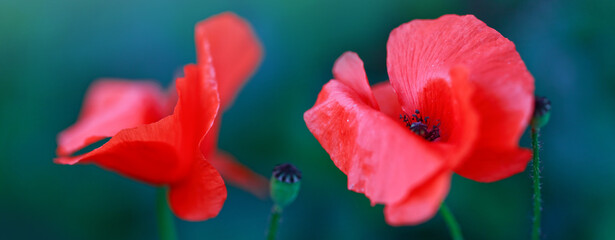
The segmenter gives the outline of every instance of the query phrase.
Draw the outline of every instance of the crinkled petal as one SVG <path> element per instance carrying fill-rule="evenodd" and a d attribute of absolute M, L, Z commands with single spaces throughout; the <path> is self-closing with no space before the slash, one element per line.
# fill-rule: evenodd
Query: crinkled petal
<path fill-rule="evenodd" d="M 426 141 L 406 129 L 402 125 L 386 115 L 374 109 L 364 102 L 351 88 L 336 80 L 332 80 L 323 87 L 316 105 L 303 115 L 308 128 L 329 154 L 336 166 L 348 176 L 348 189 L 363 193 L 374 203 L 391 203 L 399 201 L 410 191 L 443 167 L 443 160 L 436 149 Z"/>
<path fill-rule="evenodd" d="M 335 79 L 343 83 L 356 91 L 362 101 L 366 103 L 375 109 L 378 109 L 378 105 L 374 96 L 370 88 L 369 83 L 364 68 L 363 62 L 355 52 L 346 52 L 336 60 L 333 69 L 333 74 Z"/>
<path fill-rule="evenodd" d="M 254 172 L 247 167 L 237 161 L 230 155 L 226 153 L 218 151 L 217 153 L 212 156 L 208 157 L 208 161 L 218 170 L 223 177 L 224 180 L 244 190 L 249 192 L 262 199 L 267 198 L 269 191 L 269 181 L 264 177 Z"/>
<path fill-rule="evenodd" d="M 227 197 L 227 191 L 224 182 L 222 178 L 215 168 L 204 159 L 199 150 L 194 153 L 194 163 L 188 176 L 180 182 L 170 185 L 169 198 L 170 206 L 175 215 L 184 220 L 191 221 L 202 221 L 217 216 L 221 209 Z"/>
<path fill-rule="evenodd" d="M 442 79 L 450 82 L 449 73 L 454 66 L 461 65 L 466 66 L 473 91 L 471 103 L 478 115 L 480 129 L 474 149 L 470 151 L 464 162 L 481 161 L 494 161 L 506 164 L 498 159 L 477 159 L 482 155 L 474 151 L 489 149 L 512 149 L 517 147 L 519 139 L 527 126 L 532 109 L 534 85 L 534 81 L 517 52 L 513 43 L 485 24 L 471 15 L 462 16 L 446 15 L 434 20 L 416 20 L 401 26 L 392 31 L 387 46 L 387 66 L 392 85 L 395 89 L 404 110 L 410 111 L 422 101 L 419 95 L 423 88 L 435 80 Z M 469 173 L 457 172 L 466 176 L 478 176 L 482 173 Z M 485 172 L 485 176 L 493 174 Z M 500 169 L 506 169 L 503 165 Z"/>
<path fill-rule="evenodd" d="M 263 52 L 260 42 L 254 33 L 249 23 L 232 13 L 227 12 L 209 18 L 197 24 L 195 30 L 196 36 L 197 61 L 199 64 L 209 57 L 204 50 L 206 43 L 210 45 L 213 62 L 219 87 L 221 103 L 222 109 L 226 109 L 232 102 L 238 92 L 245 82 L 254 72 L 260 63 L 262 58 Z"/>
<path fill-rule="evenodd" d="M 387 223 L 393 226 L 412 225 L 418 225 L 432 218 L 438 211 L 450 188 L 451 177 L 452 173 L 450 172 L 445 172 L 437 175 L 409 193 L 402 201 L 392 204 L 386 205 L 384 210 Z"/>
<path fill-rule="evenodd" d="M 513 43 L 485 24 L 471 15 L 462 16 L 452 15 L 446 15 L 434 20 L 415 20 L 402 25 L 391 32 L 387 46 L 387 66 L 392 85 L 400 97 L 400 101 L 404 108 L 415 105 L 411 102 L 419 100 L 417 95 L 424 86 L 434 79 L 448 79 L 449 72 L 455 65 L 466 65 L 470 73 L 470 81 L 478 85 L 494 87 L 483 91 L 501 92 L 514 91 L 501 97 L 512 101 L 517 98 L 516 94 L 526 95 L 527 92 L 533 92 L 533 79 L 516 51 Z"/>
<path fill-rule="evenodd" d="M 74 125 L 63 131 L 58 136 L 58 143 L 57 154 L 60 156 L 68 156 L 88 145 L 98 141 L 107 137 L 111 137 L 123 129 L 130 128 L 157 121 L 163 117 L 164 97 L 159 86 L 152 82 L 142 81 L 130 81 L 107 79 L 103 79 L 95 82 L 89 89 L 85 98 L 81 114 L 78 121 Z"/>

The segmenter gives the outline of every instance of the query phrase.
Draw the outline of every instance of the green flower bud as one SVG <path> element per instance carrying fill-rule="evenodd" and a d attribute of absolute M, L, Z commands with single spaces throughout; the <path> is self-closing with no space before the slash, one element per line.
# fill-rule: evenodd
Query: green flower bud
<path fill-rule="evenodd" d="M 283 208 L 293 202 L 298 194 L 300 187 L 301 173 L 294 165 L 287 163 L 278 165 L 274 168 L 272 176 L 270 180 L 270 189 L 271 197 L 276 205 L 280 208 Z"/>
<path fill-rule="evenodd" d="M 550 117 L 550 113 L 551 105 L 550 100 L 545 97 L 537 97 L 539 96 L 535 97 L 535 106 L 533 116 L 531 121 L 530 124 L 533 128 L 540 128 L 544 126 L 548 123 Z"/>

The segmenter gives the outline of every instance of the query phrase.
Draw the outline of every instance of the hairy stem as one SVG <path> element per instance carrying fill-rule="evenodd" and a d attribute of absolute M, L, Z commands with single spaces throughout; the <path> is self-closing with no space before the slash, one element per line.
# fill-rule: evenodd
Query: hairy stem
<path fill-rule="evenodd" d="M 533 223 L 531 239 L 536 240 L 540 239 L 541 229 L 541 213 L 542 209 L 541 204 L 541 194 L 540 171 L 539 148 L 538 135 L 539 137 L 539 128 L 532 128 L 531 133 L 533 152 L 533 158 L 532 163 L 534 196 L 533 197 Z"/>

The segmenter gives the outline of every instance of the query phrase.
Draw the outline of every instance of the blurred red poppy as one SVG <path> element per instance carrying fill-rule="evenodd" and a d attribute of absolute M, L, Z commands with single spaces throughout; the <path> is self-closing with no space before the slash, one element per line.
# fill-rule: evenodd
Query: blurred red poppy
<path fill-rule="evenodd" d="M 496 181 L 523 171 L 530 157 L 530 150 L 519 148 L 518 142 L 528 123 L 532 112 L 534 81 L 517 52 L 513 43 L 473 16 L 446 15 L 434 20 L 416 20 L 402 25 L 392 31 L 387 44 L 387 65 L 390 81 L 370 86 L 361 60 L 355 53 L 347 52 L 338 59 L 333 68 L 334 78 L 323 87 L 314 106 L 303 115 L 309 129 L 329 154 L 336 166 L 348 176 L 348 189 L 365 194 L 375 204 L 385 204 L 385 218 L 390 225 L 413 225 L 421 223 L 433 217 L 449 190 L 452 172 L 480 182 Z"/>
<path fill-rule="evenodd" d="M 224 13 L 210 18 L 196 25 L 197 64 L 187 65 L 184 69 L 184 77 L 178 78 L 175 83 L 177 92 L 166 96 L 155 83 L 144 81 L 101 80 L 93 84 L 86 95 L 81 115 L 75 124 L 59 134 L 56 164 L 93 163 L 120 174 L 154 185 L 168 185 L 170 206 L 174 213 L 183 220 L 198 221 L 208 219 L 218 214 L 227 196 L 226 188 L 219 171 L 227 178 L 258 195 L 264 195 L 267 190 L 267 180 L 233 160 L 230 156 L 218 153 L 216 149 L 217 134 L 220 118 L 220 106 L 227 107 L 243 83 L 253 72 L 259 64 L 262 56 L 262 48 L 248 23 L 231 13 Z M 102 146 L 84 154 L 73 156 L 78 150 L 107 137 L 112 138 Z M 175 103 L 173 110 L 168 103 Z"/>

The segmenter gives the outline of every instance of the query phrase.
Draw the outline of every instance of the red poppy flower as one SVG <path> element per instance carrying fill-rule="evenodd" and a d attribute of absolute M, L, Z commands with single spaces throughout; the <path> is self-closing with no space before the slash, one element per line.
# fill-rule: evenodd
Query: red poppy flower
<path fill-rule="evenodd" d="M 387 46 L 387 65 L 390 81 L 370 87 L 361 60 L 355 53 L 347 52 L 336 61 L 333 70 L 334 78 L 323 87 L 314 106 L 304 114 L 304 118 L 309 129 L 329 154 L 337 167 L 348 176 L 348 189 L 365 194 L 375 204 L 385 204 L 386 221 L 392 225 L 415 225 L 430 219 L 436 212 L 449 190 L 452 172 L 480 182 L 496 181 L 523 171 L 530 157 L 530 150 L 519 148 L 518 141 L 526 127 L 532 110 L 534 81 L 515 49 L 514 44 L 473 16 L 446 15 L 434 20 L 416 20 L 402 25 L 391 32 Z"/>
<path fill-rule="evenodd" d="M 169 185 L 169 204 L 176 215 L 184 220 L 197 221 L 217 216 L 227 196 L 225 183 L 215 167 L 220 166 L 222 174 L 227 174 L 228 178 L 257 193 L 263 192 L 266 180 L 225 155 L 217 154 L 215 147 L 220 116 L 219 111 L 220 106 L 227 107 L 234 95 L 260 62 L 262 53 L 261 46 L 248 23 L 233 14 L 225 13 L 206 20 L 196 25 L 197 63 L 188 65 L 184 68 L 184 76 L 176 80 L 177 95 L 165 96 L 156 84 L 144 81 L 101 80 L 93 85 L 87 94 L 79 120 L 72 126 L 59 134 L 56 162 L 62 164 L 93 163 L 120 174 L 154 185 Z M 73 156 L 78 150 L 107 137 L 112 138 L 100 147 L 84 154 Z M 167 103 L 177 101 L 171 115 Z"/>

